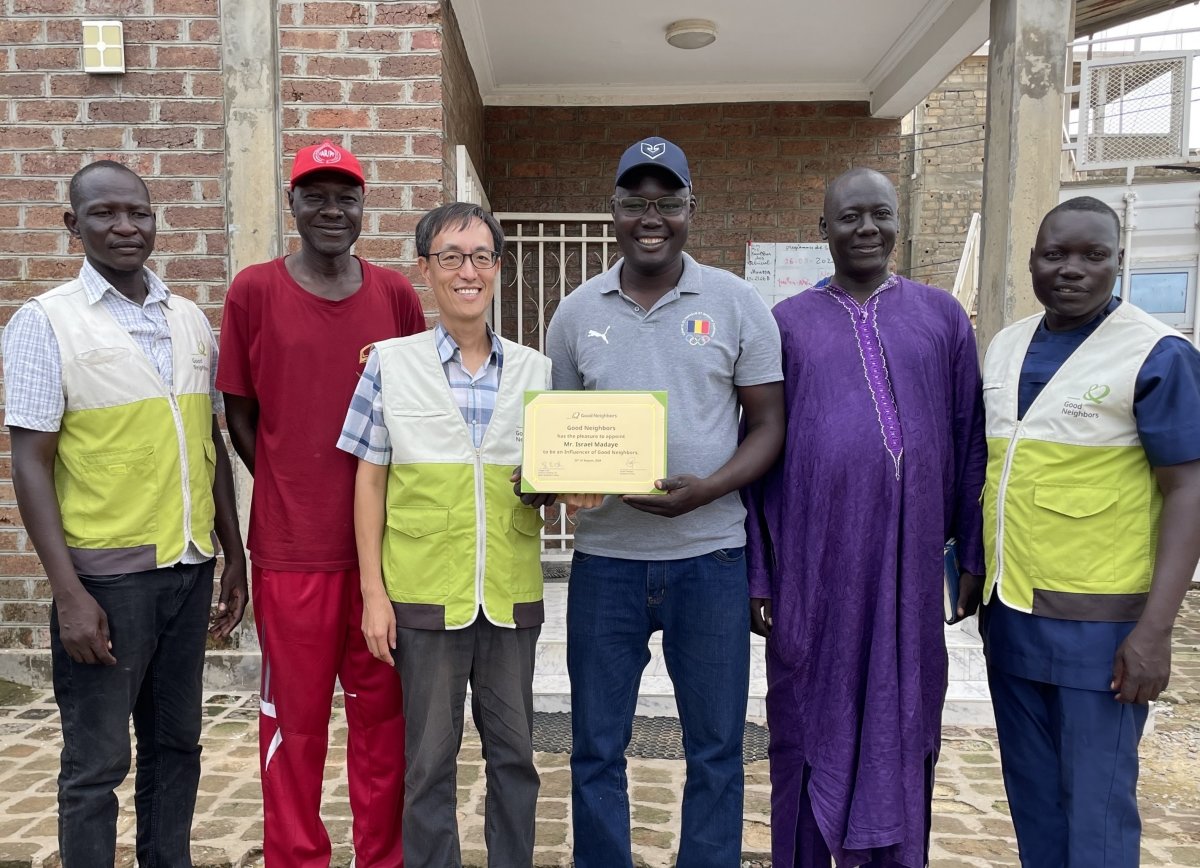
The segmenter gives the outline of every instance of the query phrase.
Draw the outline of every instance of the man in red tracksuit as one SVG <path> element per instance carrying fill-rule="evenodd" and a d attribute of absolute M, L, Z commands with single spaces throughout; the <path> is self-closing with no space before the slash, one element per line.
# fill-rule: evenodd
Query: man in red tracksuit
<path fill-rule="evenodd" d="M 328 868 L 332 846 L 319 814 L 333 687 L 338 678 L 344 691 L 348 728 L 347 762 L 357 868 L 395 868 L 402 865 L 401 830 L 404 766 L 404 730 L 400 681 L 391 667 L 371 657 L 361 631 L 362 605 L 353 521 L 354 457 L 335 448 L 345 412 L 373 341 L 421 332 L 426 325 L 416 294 L 405 276 L 354 257 L 350 251 L 361 231 L 365 186 L 362 166 L 350 152 L 329 141 L 300 150 L 294 161 L 288 199 L 301 242 L 300 252 L 242 270 L 230 286 L 224 311 L 217 387 L 224 393 L 232 445 L 255 478 L 248 543 L 252 562 L 253 607 L 262 653 L 260 745 L 264 814 L 264 854 L 268 868 Z"/>

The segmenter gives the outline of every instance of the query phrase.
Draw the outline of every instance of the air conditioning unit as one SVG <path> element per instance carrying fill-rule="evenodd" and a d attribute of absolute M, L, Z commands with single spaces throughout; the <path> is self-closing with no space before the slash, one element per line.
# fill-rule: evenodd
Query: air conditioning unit
<path fill-rule="evenodd" d="M 1081 171 L 1189 161 L 1188 136 L 1191 107 L 1193 52 L 1113 60 L 1092 60 L 1082 62 L 1076 166 Z"/>

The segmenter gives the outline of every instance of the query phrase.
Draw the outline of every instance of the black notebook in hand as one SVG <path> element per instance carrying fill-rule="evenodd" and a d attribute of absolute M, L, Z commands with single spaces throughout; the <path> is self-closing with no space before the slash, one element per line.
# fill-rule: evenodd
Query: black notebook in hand
<path fill-rule="evenodd" d="M 952 539 L 946 542 L 944 549 L 944 619 L 946 624 L 954 624 L 960 620 L 957 613 L 957 609 L 960 590 L 960 567 L 957 552 L 957 545 L 956 540 Z"/>

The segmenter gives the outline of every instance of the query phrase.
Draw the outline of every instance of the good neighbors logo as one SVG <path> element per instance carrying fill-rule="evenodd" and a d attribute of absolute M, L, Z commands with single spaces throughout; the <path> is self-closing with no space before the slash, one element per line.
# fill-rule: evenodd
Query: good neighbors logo
<path fill-rule="evenodd" d="M 1079 399 L 1071 398 L 1065 399 L 1061 415 L 1084 419 L 1098 419 L 1100 414 L 1092 409 L 1089 405 L 1098 406 L 1111 394 L 1111 387 L 1105 384 L 1091 384 Z"/>

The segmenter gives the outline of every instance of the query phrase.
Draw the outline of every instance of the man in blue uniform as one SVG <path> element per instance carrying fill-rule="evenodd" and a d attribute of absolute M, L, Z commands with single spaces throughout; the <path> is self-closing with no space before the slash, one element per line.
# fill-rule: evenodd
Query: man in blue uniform
<path fill-rule="evenodd" d="M 1137 866 L 1141 826 L 1136 803 L 1137 749 L 1149 706 L 1169 682 L 1171 629 L 1200 554 L 1200 353 L 1173 330 L 1112 294 L 1122 260 L 1119 217 L 1105 203 L 1081 196 L 1057 206 L 1044 217 L 1029 261 L 1034 291 L 1046 312 L 1012 325 L 995 337 L 984 362 L 989 467 L 984 499 L 987 566 L 984 619 L 985 645 L 1005 783 L 1024 867 Z"/>

